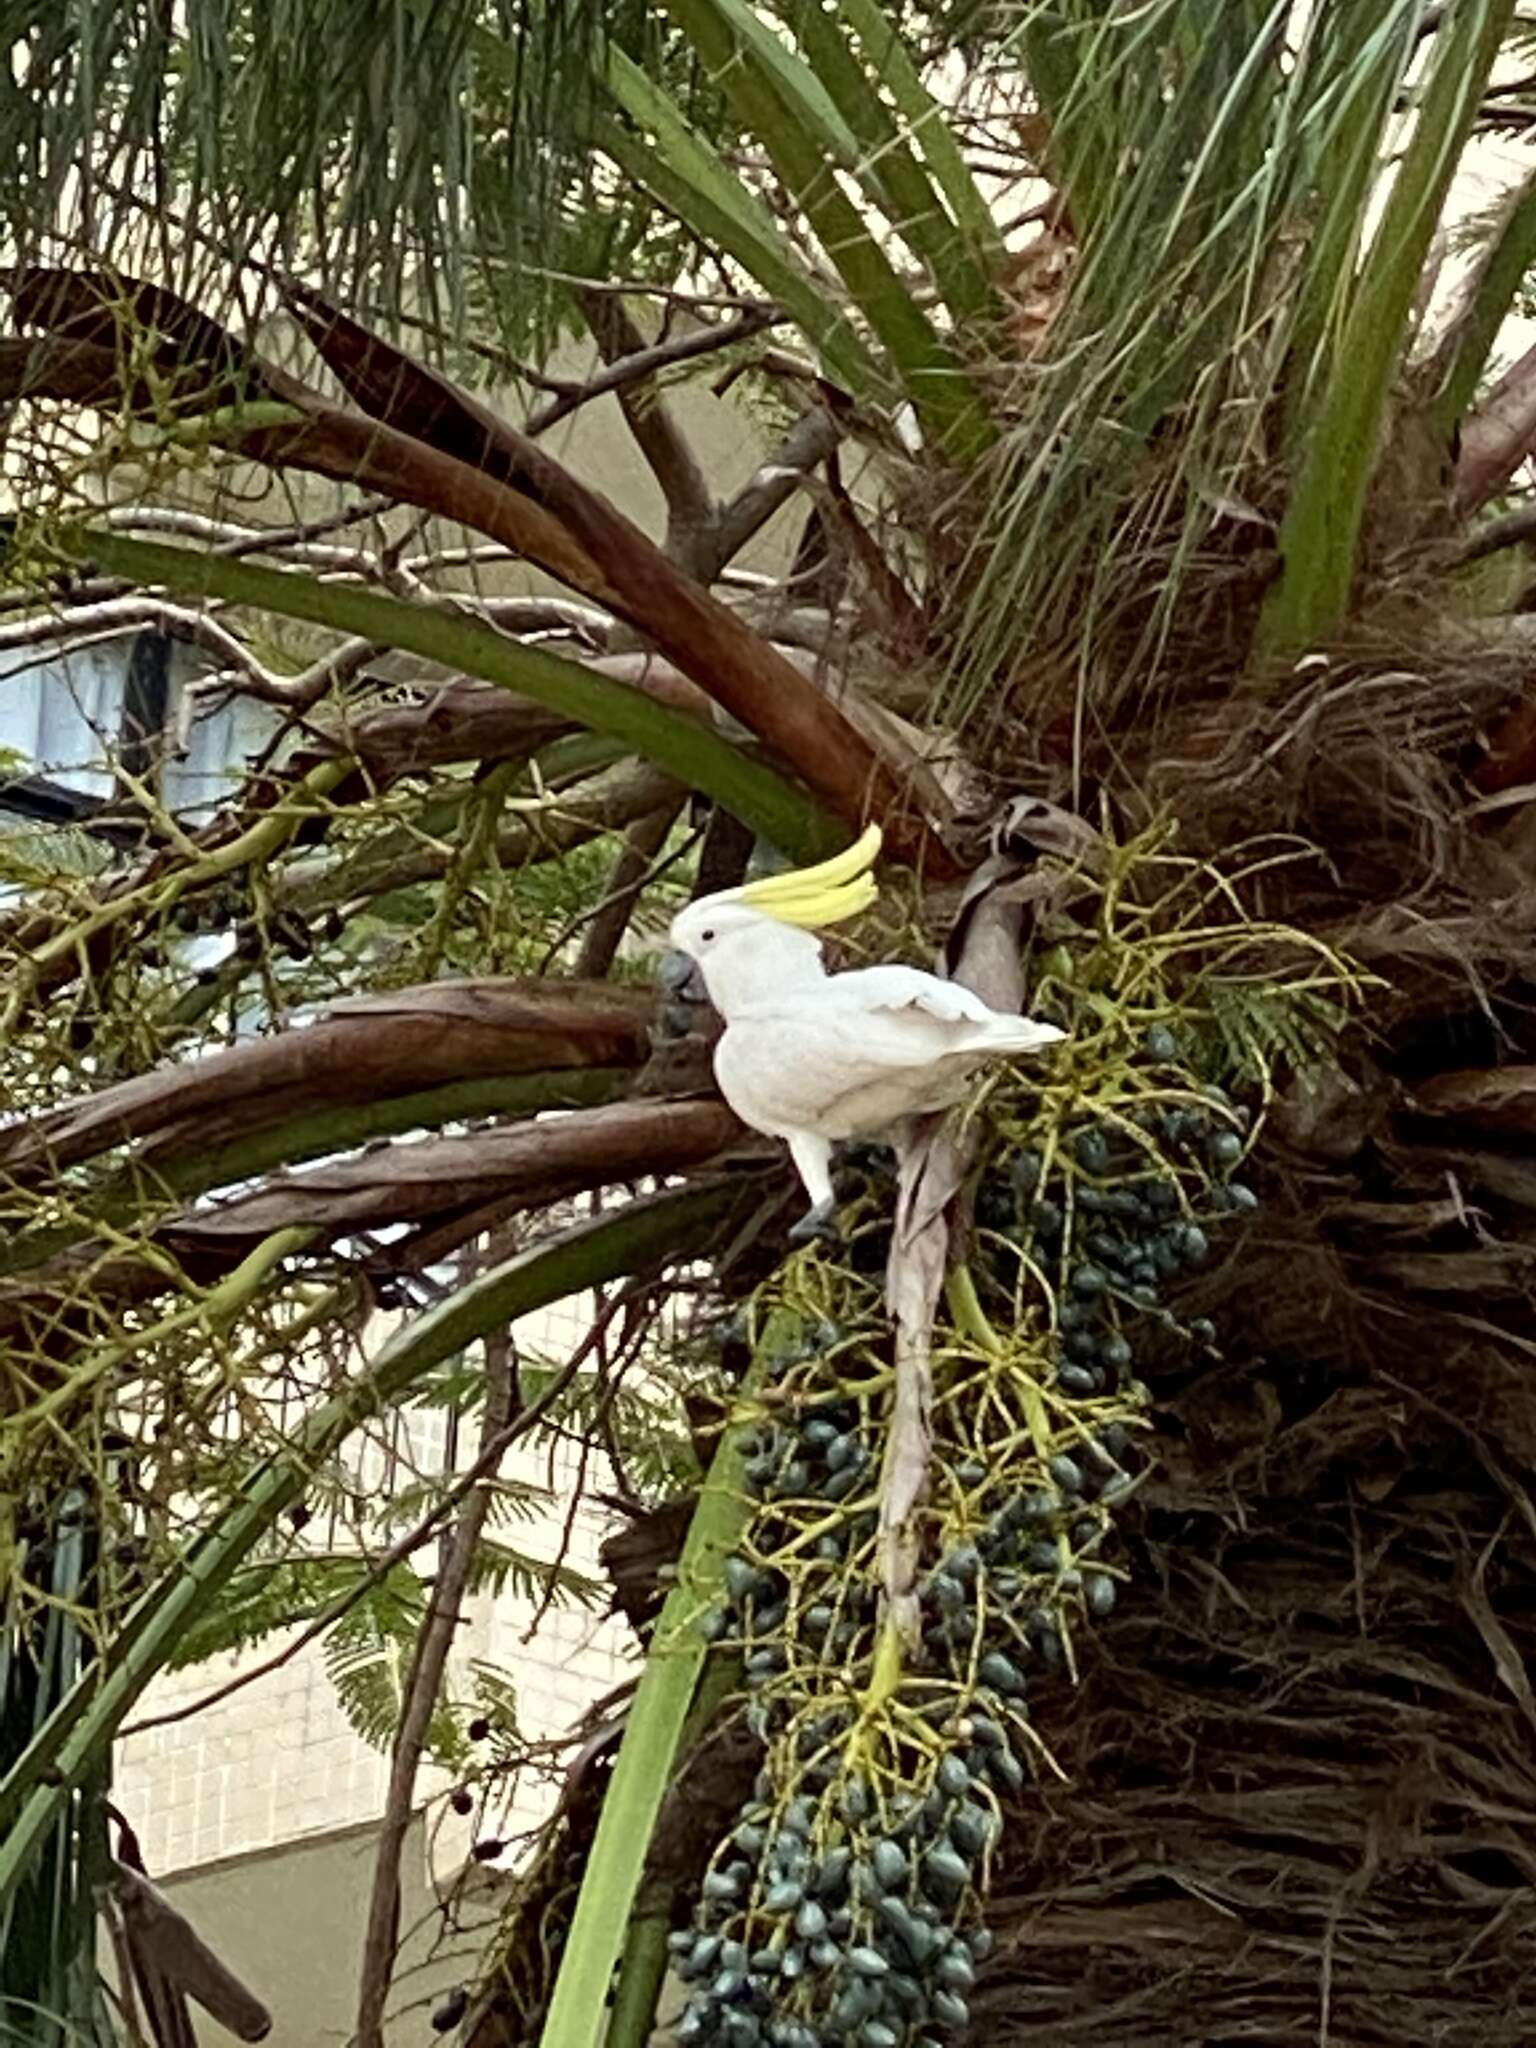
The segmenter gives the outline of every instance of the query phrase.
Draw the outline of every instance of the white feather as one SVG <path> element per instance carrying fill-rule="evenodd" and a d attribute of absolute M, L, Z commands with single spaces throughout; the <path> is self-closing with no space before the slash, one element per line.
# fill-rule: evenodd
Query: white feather
<path fill-rule="evenodd" d="M 679 915 L 671 930 L 674 944 L 699 962 L 711 999 L 727 1025 L 713 1055 L 717 1080 L 728 1103 L 750 1128 L 789 1140 L 814 1200 L 826 1198 L 825 1160 L 833 1140 L 883 1134 L 906 1117 L 949 1107 L 963 1096 L 971 1076 L 990 1060 L 1039 1049 L 1065 1035 L 1054 1027 L 993 1010 L 971 991 L 914 967 L 891 965 L 828 975 L 816 939 L 744 905 L 707 898 Z"/>

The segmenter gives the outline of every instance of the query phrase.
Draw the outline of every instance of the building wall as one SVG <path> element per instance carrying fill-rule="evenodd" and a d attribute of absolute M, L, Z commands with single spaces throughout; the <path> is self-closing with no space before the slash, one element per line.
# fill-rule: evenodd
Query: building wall
<path fill-rule="evenodd" d="M 376 1829 L 371 1822 L 208 1863 L 158 1882 L 159 1888 L 219 1958 L 270 2011 L 272 2048 L 329 2048 L 346 2042 L 352 2033 Z M 494 1912 L 494 1897 L 482 1892 L 463 1929 L 445 1940 L 434 1906 L 425 1822 L 418 1817 L 407 1836 L 402 1861 L 402 1948 L 387 2036 L 391 2048 L 432 2040 L 429 2013 L 455 1986 L 470 1982 Z M 198 2040 L 208 2048 L 227 2048 L 231 2035 L 195 2009 Z"/>

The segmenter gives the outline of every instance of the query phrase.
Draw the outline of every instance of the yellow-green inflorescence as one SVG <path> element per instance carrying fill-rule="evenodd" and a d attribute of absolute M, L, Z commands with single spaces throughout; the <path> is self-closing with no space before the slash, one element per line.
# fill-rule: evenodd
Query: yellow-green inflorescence
<path fill-rule="evenodd" d="M 915 2048 L 967 2024 L 967 1997 L 989 1942 L 980 1914 L 1007 1802 L 1050 1757 L 1030 1718 L 1030 1693 L 1040 1674 L 1074 1674 L 1080 1632 L 1114 1610 L 1125 1574 L 1112 1551 L 1116 1509 L 1134 1492 L 1149 1424 L 1145 1366 L 1216 1341 L 1211 1323 L 1182 1314 L 1180 1286 L 1212 1259 L 1230 1226 L 1257 1203 L 1244 1174 L 1277 1057 L 1318 1055 L 1352 983 L 1345 967 L 1244 914 L 1238 882 L 1144 845 L 1120 856 L 1074 915 L 1062 913 L 1032 962 L 1031 1013 L 1067 1025 L 1071 1038 L 1051 1065 L 1004 1073 L 973 1108 L 969 1240 L 958 1245 L 933 1342 L 932 1451 L 922 1522 L 921 1645 L 907 1648 L 881 1613 L 877 1497 L 894 1380 L 884 1281 L 895 1197 L 894 1158 L 877 1148 L 854 1149 L 842 1166 L 843 1252 L 794 1255 L 749 1306 L 761 1377 L 745 1472 L 757 1505 L 745 1539 L 725 1565 L 722 1609 L 703 1624 L 742 1647 L 751 1723 L 767 1748 L 752 1798 L 705 1873 L 692 1925 L 673 1936 L 674 1963 L 690 1990 L 677 2038 L 738 2048 Z"/>

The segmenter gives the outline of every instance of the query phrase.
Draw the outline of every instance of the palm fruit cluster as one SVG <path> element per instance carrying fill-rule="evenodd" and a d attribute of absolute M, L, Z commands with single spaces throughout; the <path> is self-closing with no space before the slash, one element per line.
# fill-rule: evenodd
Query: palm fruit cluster
<path fill-rule="evenodd" d="M 1114 1515 L 1135 1489 L 1148 1416 L 1147 1370 L 1216 1342 L 1213 1324 L 1185 1310 L 1189 1284 L 1256 1199 L 1243 1175 L 1257 1128 L 1220 1083 L 1269 1083 L 1270 1018 L 1323 1033 L 1315 961 L 1300 964 L 1288 936 L 1242 924 L 1211 946 L 1212 894 L 1196 864 L 1163 861 L 1153 852 L 1149 892 L 1213 948 L 1193 974 L 1166 926 L 1134 905 L 1126 867 L 1036 966 L 1029 1009 L 1071 1033 L 1047 1063 L 997 1076 L 975 1116 L 975 1162 L 932 1348 L 931 1448 L 918 1526 L 917 1625 L 899 1626 L 882 1601 L 881 1475 L 889 1437 L 895 1366 L 883 1290 L 895 1208 L 894 1156 L 877 1148 L 850 1148 L 838 1182 L 843 1249 L 794 1254 L 749 1304 L 760 1378 L 744 1450 L 754 1515 L 724 1570 L 722 1604 L 699 1624 L 743 1657 L 749 1721 L 766 1748 L 753 1796 L 704 1872 L 691 1923 L 672 1935 L 673 1967 L 687 1990 L 676 2039 L 713 2048 L 938 2048 L 969 2022 L 969 1997 L 989 1940 L 981 1915 L 1006 1808 L 1049 1753 L 1031 1715 L 1041 1677 L 1075 1674 L 1081 1632 L 1114 1610 L 1126 1575 L 1114 1552 Z M 1262 1013 L 1250 995 L 1269 944 L 1280 954 Z M 1304 991 L 1286 1011 L 1287 976 Z"/>
<path fill-rule="evenodd" d="M 1157 1039 L 1141 1055 L 1137 1100 L 1108 1106 L 1062 1100 L 998 1146 L 976 1184 L 969 1276 L 936 1340 L 931 1484 L 920 1589 L 921 1643 L 901 1645 L 882 1619 L 877 1556 L 878 1488 L 893 1378 L 879 1283 L 894 1200 L 893 1161 L 875 1152 L 856 1154 L 845 1169 L 846 1264 L 807 1252 L 781 1273 L 768 1340 L 770 1380 L 743 1450 L 756 1511 L 741 1549 L 725 1562 L 723 1608 L 703 1625 L 742 1648 L 751 1724 L 768 1749 L 752 1800 L 705 1873 L 692 1926 L 673 1935 L 675 1967 L 690 1991 L 677 2039 L 742 2048 L 924 2048 L 968 2023 L 968 1995 L 989 1941 L 980 1912 L 1005 1807 L 1043 1751 L 1028 1712 L 1035 1675 L 1075 1669 L 1074 1633 L 1115 1606 L 1121 1575 L 1109 1554 L 1114 1506 L 1132 1490 L 1147 1396 L 1135 1368 L 1143 1341 L 1210 1343 L 1209 1324 L 1182 1324 L 1163 1300 L 1170 1286 L 1205 1261 L 1220 1221 L 1254 1199 L 1232 1174 L 1244 1155 L 1246 1118 L 1223 1095 L 1169 1069 L 1175 1056 Z"/>

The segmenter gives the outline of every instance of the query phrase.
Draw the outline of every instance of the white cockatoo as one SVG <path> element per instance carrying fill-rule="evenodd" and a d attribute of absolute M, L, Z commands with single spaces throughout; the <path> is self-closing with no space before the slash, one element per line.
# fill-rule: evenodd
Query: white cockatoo
<path fill-rule="evenodd" d="M 1054 1026 L 994 1011 L 966 988 L 914 967 L 893 964 L 829 974 L 812 928 L 838 923 L 869 907 L 878 893 L 870 872 L 882 839 L 873 825 L 844 853 L 818 866 L 764 878 L 699 899 L 674 918 L 670 930 L 671 946 L 695 963 L 725 1028 L 713 1054 L 716 1079 L 726 1102 L 749 1128 L 785 1140 L 813 1207 L 791 1233 L 801 1239 L 831 1232 L 835 1206 L 830 1167 L 836 1141 L 891 1133 L 904 1119 L 950 1107 L 962 1097 L 972 1073 L 991 1060 L 1041 1049 L 1066 1035 Z"/>

